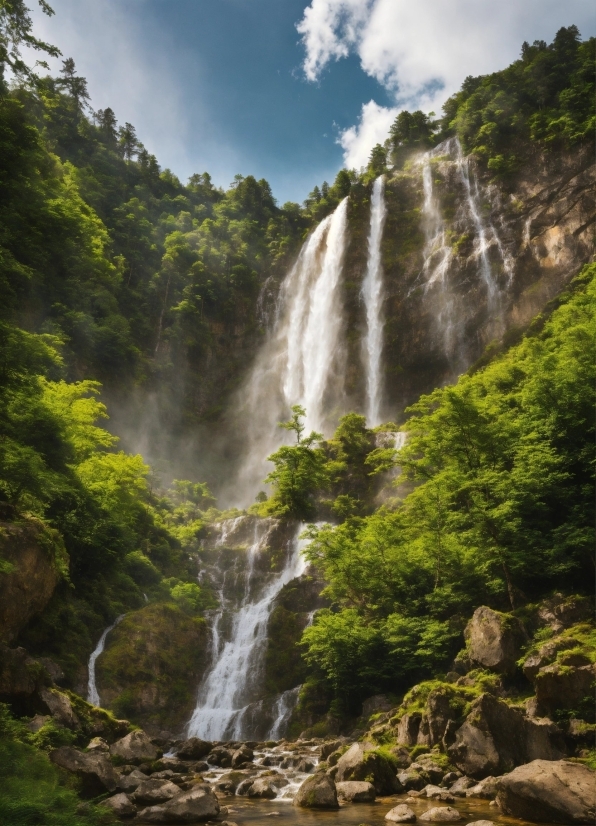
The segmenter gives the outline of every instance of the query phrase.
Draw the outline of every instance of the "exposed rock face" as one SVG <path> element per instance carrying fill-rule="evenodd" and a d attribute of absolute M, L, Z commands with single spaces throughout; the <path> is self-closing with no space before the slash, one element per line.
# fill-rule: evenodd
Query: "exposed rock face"
<path fill-rule="evenodd" d="M 0 644 L 0 698 L 6 701 L 20 701 L 26 703 L 29 698 L 42 687 L 50 682 L 49 677 L 39 665 L 38 661 L 30 657 L 24 648 L 11 649 L 4 645 Z"/>
<path fill-rule="evenodd" d="M 80 722 L 72 707 L 71 702 L 67 695 L 53 688 L 42 688 L 39 693 L 41 699 L 47 707 L 51 715 L 61 724 L 71 729 L 76 729 L 80 728 Z"/>
<path fill-rule="evenodd" d="M 493 610 L 486 606 L 480 606 L 474 613 L 472 618 L 466 627 L 464 635 L 468 645 L 468 655 L 471 661 L 485 668 L 501 673 L 510 673 L 514 671 L 521 652 L 521 646 L 524 640 L 523 632 L 519 622 L 510 616 Z"/>
<path fill-rule="evenodd" d="M 164 824 L 178 824 L 204 822 L 216 818 L 220 811 L 219 803 L 212 790 L 203 784 L 178 795 L 163 805 L 146 807 L 139 812 L 138 819 L 142 822 Z"/>
<path fill-rule="evenodd" d="M 336 784 L 338 798 L 350 802 L 373 802 L 376 796 L 375 789 L 371 783 L 366 781 L 344 781 Z"/>
<path fill-rule="evenodd" d="M 43 610 L 49 601 L 60 578 L 60 566 L 67 563 L 68 556 L 58 532 L 42 526 L 40 522 L 32 519 L 18 524 L 4 522 L 0 523 L 0 556 L 10 565 L 12 570 L 0 574 L 0 642 L 12 642 L 31 618 Z"/>
<path fill-rule="evenodd" d="M 576 623 L 592 619 L 592 612 L 589 600 L 584 597 L 579 596 L 565 597 L 559 594 L 548 600 L 545 600 L 541 605 L 538 612 L 539 618 L 556 633 L 569 628 Z"/>
<path fill-rule="evenodd" d="M 596 679 L 596 665 L 592 664 L 574 666 L 556 663 L 540 668 L 534 679 L 538 707 L 546 710 L 550 713 L 561 708 L 575 708 L 584 699 L 593 695 L 594 683 Z"/>
<path fill-rule="evenodd" d="M 490 775 L 498 775 L 532 759 L 556 760 L 564 756 L 562 733 L 551 721 L 544 722 L 525 718 L 521 712 L 489 694 L 484 694 L 473 704 L 472 709 L 463 725 L 457 730 L 455 742 L 448 750 L 450 760 L 465 774 L 479 779 Z"/>
<path fill-rule="evenodd" d="M 338 783 L 349 780 L 362 780 L 371 782 L 378 795 L 400 793 L 402 787 L 396 776 L 394 769 L 387 759 L 381 755 L 359 743 L 354 743 L 350 748 L 338 761 L 336 779 Z"/>
<path fill-rule="evenodd" d="M 99 753 L 84 753 L 73 747 L 62 747 L 50 752 L 50 760 L 58 766 L 80 777 L 82 794 L 90 797 L 94 797 L 107 791 L 113 792 L 117 789 L 118 777 L 107 757 Z"/>
<path fill-rule="evenodd" d="M 391 809 L 385 816 L 385 820 L 394 823 L 414 823 L 416 820 L 416 814 L 410 807 L 405 804 L 401 804 Z"/>
<path fill-rule="evenodd" d="M 165 802 L 171 799 L 180 793 L 179 787 L 167 779 L 156 779 L 151 778 L 142 781 L 131 796 L 133 801 L 137 804 L 148 806 Z"/>
<path fill-rule="evenodd" d="M 397 728 L 397 742 L 407 746 L 412 746 L 417 743 L 418 733 L 420 726 L 421 716 L 419 713 L 409 714 L 405 713 L 401 718 Z"/>
<path fill-rule="evenodd" d="M 332 779 L 325 774 L 319 773 L 307 778 L 300 787 L 294 799 L 294 805 L 305 808 L 317 808 L 338 809 L 338 801 L 335 783 Z"/>
<path fill-rule="evenodd" d="M 500 779 L 497 801 L 502 811 L 506 814 L 535 822 L 543 822 L 567 824 L 593 824 L 596 816 L 596 773 L 585 766 L 564 761 L 551 762 L 536 760 L 514 770 Z"/>
<path fill-rule="evenodd" d="M 117 741 L 110 748 L 110 754 L 119 757 L 127 763 L 140 763 L 144 761 L 151 761 L 156 760 L 159 755 L 157 748 L 154 746 L 143 730 L 138 731 L 134 731 Z"/>
<path fill-rule="evenodd" d="M 138 611 L 129 613 L 108 637 L 105 652 L 97 659 L 96 672 L 98 689 L 105 707 L 126 716 L 138 725 L 150 724 L 174 730 L 179 729 L 190 717 L 196 698 L 196 690 L 207 662 L 208 633 L 205 621 L 201 618 L 192 618 L 173 605 L 150 604 Z"/>

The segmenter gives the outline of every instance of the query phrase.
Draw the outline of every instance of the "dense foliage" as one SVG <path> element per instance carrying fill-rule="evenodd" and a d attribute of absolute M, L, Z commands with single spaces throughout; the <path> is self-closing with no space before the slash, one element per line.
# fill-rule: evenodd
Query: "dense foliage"
<path fill-rule="evenodd" d="M 596 266 L 585 269 L 548 321 L 539 320 L 522 342 L 483 368 L 463 376 L 456 385 L 438 389 L 410 408 L 410 417 L 403 427 L 408 441 L 398 452 L 387 446 L 371 450 L 370 441 L 353 465 L 374 475 L 394 462 L 401 468 L 394 501 L 363 517 L 348 510 L 341 525 L 312 528 L 306 556 L 323 571 L 332 608 L 318 613 L 312 626 L 305 631 L 306 658 L 318 680 L 330 689 L 344 711 L 355 711 L 362 698 L 383 689 L 394 692 L 443 667 L 462 644 L 461 632 L 473 609 L 482 603 L 513 611 L 556 588 L 584 590 L 594 574 L 594 428 L 596 324 Z M 330 457 L 303 487 L 324 503 L 334 462 Z"/>

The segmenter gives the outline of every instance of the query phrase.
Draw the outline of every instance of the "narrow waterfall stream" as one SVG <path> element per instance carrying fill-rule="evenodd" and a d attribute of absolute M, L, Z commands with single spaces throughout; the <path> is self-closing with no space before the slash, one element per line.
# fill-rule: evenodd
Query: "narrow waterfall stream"
<path fill-rule="evenodd" d="M 101 702 L 96 683 L 96 660 L 104 650 L 107 637 L 112 630 L 121 622 L 125 615 L 125 613 L 116 618 L 114 622 L 104 630 L 98 642 L 96 647 L 90 656 L 88 664 L 88 684 L 87 701 L 96 706 L 101 707 Z"/>
<path fill-rule="evenodd" d="M 244 591 L 240 604 L 233 617 L 232 628 L 227 641 L 223 641 L 220 626 L 223 615 L 223 598 L 221 609 L 214 618 L 212 629 L 212 663 L 199 690 L 196 708 L 188 725 L 188 735 L 210 740 L 246 739 L 251 736 L 250 719 L 245 719 L 258 694 L 259 684 L 267 639 L 267 625 L 274 599 L 285 585 L 302 574 L 305 568 L 298 531 L 287 552 L 282 569 L 261 587 L 253 587 L 255 565 L 268 537 L 270 521 L 255 521 L 253 542 L 246 551 L 247 563 Z M 279 697 L 276 704 L 274 727 L 278 733 L 289 715 L 297 698 L 297 689 Z"/>
<path fill-rule="evenodd" d="M 367 271 L 362 286 L 361 292 L 365 305 L 367 328 L 363 344 L 366 380 L 366 412 L 368 427 L 374 427 L 381 423 L 382 382 L 381 363 L 383 344 L 383 279 L 381 245 L 386 215 L 386 208 L 384 196 L 384 176 L 380 175 L 375 181 L 372 189 Z"/>
<path fill-rule="evenodd" d="M 237 474 L 223 498 L 232 505 L 250 504 L 269 469 L 266 457 L 282 444 L 284 436 L 277 424 L 289 415 L 290 407 L 297 404 L 306 407 L 306 428 L 329 434 L 334 424 L 333 414 L 340 405 L 343 394 L 343 363 L 345 348 L 342 342 L 343 304 L 341 297 L 341 276 L 347 236 L 347 197 L 332 213 L 320 223 L 304 243 L 296 263 L 281 286 L 274 325 L 238 395 L 237 407 L 245 434 L 244 454 Z"/>

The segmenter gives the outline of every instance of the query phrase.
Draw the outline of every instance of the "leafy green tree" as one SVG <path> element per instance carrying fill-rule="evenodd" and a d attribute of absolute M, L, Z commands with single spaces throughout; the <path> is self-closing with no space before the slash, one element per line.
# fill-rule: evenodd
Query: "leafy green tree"
<path fill-rule="evenodd" d="M 32 31 L 32 22 L 28 7 L 23 0 L 0 0 L 0 91 L 4 92 L 4 73 L 7 66 L 18 77 L 23 77 L 29 80 L 34 80 L 38 77 L 23 60 L 20 52 L 23 46 L 38 52 L 43 52 L 52 57 L 57 57 L 61 54 L 58 48 L 47 43 L 35 37 Z M 45 0 L 38 0 L 39 5 L 44 13 L 50 17 L 55 13 Z M 48 69 L 46 62 L 40 61 L 38 65 Z"/>

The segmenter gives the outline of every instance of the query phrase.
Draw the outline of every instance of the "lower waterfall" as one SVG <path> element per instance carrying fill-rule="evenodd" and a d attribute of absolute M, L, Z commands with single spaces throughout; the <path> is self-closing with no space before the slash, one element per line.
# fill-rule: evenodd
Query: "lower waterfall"
<path fill-rule="evenodd" d="M 98 642 L 96 647 L 90 656 L 88 664 L 88 684 L 87 701 L 96 706 L 101 707 L 101 702 L 96 683 L 96 660 L 104 650 L 106 641 L 108 635 L 121 621 L 125 615 L 124 613 L 116 618 L 114 622 L 104 630 Z"/>
<path fill-rule="evenodd" d="M 287 550 L 282 569 L 261 587 L 255 584 L 255 568 L 271 529 L 271 520 L 255 520 L 253 541 L 246 550 L 246 569 L 243 593 L 240 603 L 232 618 L 232 625 L 227 641 L 223 639 L 220 626 L 224 615 L 223 590 L 220 594 L 220 608 L 212 622 L 212 663 L 199 689 L 196 707 L 188 725 L 188 736 L 195 736 L 207 740 L 238 740 L 250 738 L 254 729 L 251 715 L 257 696 L 267 640 L 267 627 L 274 600 L 284 586 L 305 571 L 305 563 L 301 553 L 302 544 L 299 538 L 303 526 L 299 527 Z M 294 689 L 281 695 L 275 702 L 273 729 L 279 732 L 288 718 L 297 700 L 298 690 Z"/>

